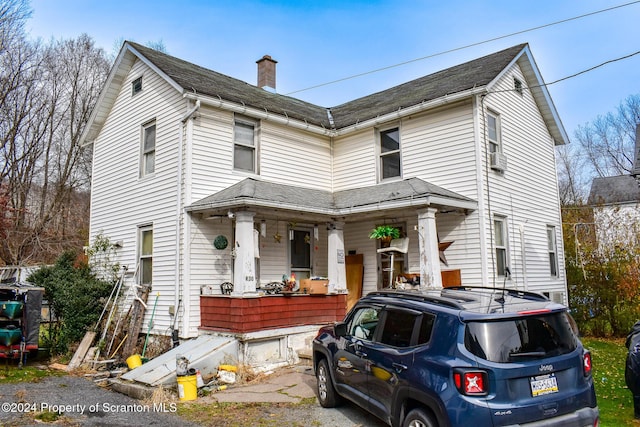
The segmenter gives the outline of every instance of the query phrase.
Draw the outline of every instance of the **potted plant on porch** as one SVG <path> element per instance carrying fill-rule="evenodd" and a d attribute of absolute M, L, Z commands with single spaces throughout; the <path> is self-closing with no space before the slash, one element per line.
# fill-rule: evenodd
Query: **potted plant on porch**
<path fill-rule="evenodd" d="M 379 225 L 373 229 L 369 235 L 369 238 L 382 240 L 384 242 L 389 242 L 393 239 L 396 239 L 400 237 L 400 230 L 397 228 L 390 225 Z"/>

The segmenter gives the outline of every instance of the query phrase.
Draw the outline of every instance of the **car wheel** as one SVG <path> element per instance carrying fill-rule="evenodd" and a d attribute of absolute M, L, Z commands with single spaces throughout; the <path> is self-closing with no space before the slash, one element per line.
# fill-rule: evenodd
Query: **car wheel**
<path fill-rule="evenodd" d="M 341 401 L 340 397 L 335 390 L 330 374 L 328 364 L 326 358 L 319 361 L 316 371 L 317 385 L 317 394 L 319 402 L 322 407 L 329 408 L 337 406 Z"/>
<path fill-rule="evenodd" d="M 437 423 L 428 415 L 421 409 L 414 409 L 409 412 L 403 423 L 403 427 L 437 427 Z"/>

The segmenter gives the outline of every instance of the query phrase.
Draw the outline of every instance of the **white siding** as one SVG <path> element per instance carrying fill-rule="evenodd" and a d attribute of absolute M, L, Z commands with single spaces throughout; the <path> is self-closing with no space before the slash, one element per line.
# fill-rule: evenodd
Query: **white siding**
<path fill-rule="evenodd" d="M 149 300 L 151 307 L 160 293 L 154 320 L 154 333 L 166 333 L 171 325 L 168 307 L 175 304 L 175 263 L 177 183 L 176 170 L 181 127 L 179 118 L 184 106 L 179 94 L 138 60 L 126 78 L 109 116 L 94 145 L 94 150 L 90 239 L 101 232 L 113 241 L 122 240 L 124 245 L 118 252 L 118 261 L 134 273 L 137 261 L 137 231 L 139 226 L 149 224 L 153 226 L 154 239 L 153 254 L 153 285 Z M 151 176 L 139 179 L 139 168 L 141 145 L 141 125 L 152 119 L 156 119 L 156 134 L 155 173 Z M 143 91 L 135 96 L 131 96 L 131 80 L 143 75 Z M 147 310 L 146 326 L 152 310 Z"/>
<path fill-rule="evenodd" d="M 539 292 L 558 290 L 566 291 L 560 211 L 556 177 L 554 144 L 530 92 L 526 89 L 522 95 L 512 90 L 514 76 L 525 82 L 519 67 L 515 66 L 512 71 L 506 73 L 485 99 L 485 106 L 500 114 L 503 152 L 508 160 L 508 169 L 503 175 L 490 169 L 486 176 L 485 189 L 490 195 L 490 203 L 486 193 L 487 217 L 500 215 L 507 217 L 510 265 L 513 278 L 507 285 Z M 559 278 L 551 278 L 548 256 L 546 231 L 548 225 L 555 226 L 558 233 Z M 493 241 L 488 223 L 485 228 L 488 243 Z M 490 266 L 489 271 L 492 277 L 494 269 Z"/>
<path fill-rule="evenodd" d="M 334 142 L 333 159 L 333 191 L 339 191 L 352 188 L 374 185 L 376 183 L 376 157 L 375 134 L 373 128 L 344 137 L 336 138 Z"/>

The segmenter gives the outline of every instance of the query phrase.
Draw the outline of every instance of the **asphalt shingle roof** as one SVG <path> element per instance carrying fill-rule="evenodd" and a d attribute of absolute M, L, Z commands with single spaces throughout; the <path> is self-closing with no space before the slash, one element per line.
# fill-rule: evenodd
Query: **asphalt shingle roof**
<path fill-rule="evenodd" d="M 253 178 L 247 178 L 214 194 L 193 203 L 187 210 L 194 211 L 219 207 L 239 207 L 246 204 L 255 205 L 269 205 L 276 203 L 283 208 L 293 208 L 297 210 L 322 212 L 328 214 L 339 214 L 349 209 L 375 207 L 382 203 L 388 202 L 409 201 L 434 196 L 449 200 L 474 203 L 472 199 L 429 183 L 418 178 L 414 178 L 335 192 L 306 188 L 264 181 Z"/>
<path fill-rule="evenodd" d="M 640 186 L 638 180 L 634 177 L 630 175 L 624 175 L 620 176 L 595 178 L 592 182 L 589 198 L 589 205 L 624 203 L 640 201 Z"/>
<path fill-rule="evenodd" d="M 133 42 L 127 42 L 186 91 L 191 91 L 293 118 L 319 126 L 338 129 L 409 107 L 431 100 L 489 84 L 527 45 L 521 44 L 399 85 L 331 108 L 325 108 L 294 98 L 269 92 L 251 84 L 202 67 Z M 333 123 L 329 120 L 328 109 L 332 115 Z"/>

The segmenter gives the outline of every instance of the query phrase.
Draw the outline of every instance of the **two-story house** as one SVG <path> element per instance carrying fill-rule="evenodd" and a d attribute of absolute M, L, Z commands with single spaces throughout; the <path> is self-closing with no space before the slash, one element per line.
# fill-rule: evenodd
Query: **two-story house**
<path fill-rule="evenodd" d="M 408 250 L 395 254 L 392 273 L 419 276 L 422 289 L 458 284 L 514 288 L 544 293 L 564 303 L 567 299 L 554 147 L 569 141 L 528 45 L 524 43 L 328 109 L 276 93 L 276 62 L 267 55 L 258 61 L 258 86 L 247 83 L 131 42 L 124 43 L 84 134 L 84 144 L 93 144 L 93 165 L 90 236 L 100 233 L 119 243 L 118 261 L 128 266 L 137 283 L 151 284 L 158 301 L 152 334 L 167 334 L 173 326 L 184 339 L 208 330 L 247 334 L 267 329 L 300 331 L 302 326 L 338 320 L 345 313 L 345 296 L 373 291 L 388 286 L 390 260 L 368 233 L 379 224 L 393 224 L 408 238 Z M 328 294 L 263 295 L 263 285 L 295 274 L 298 279 L 321 276 L 328 280 Z M 221 283 L 231 282 L 230 295 L 222 295 Z"/>

